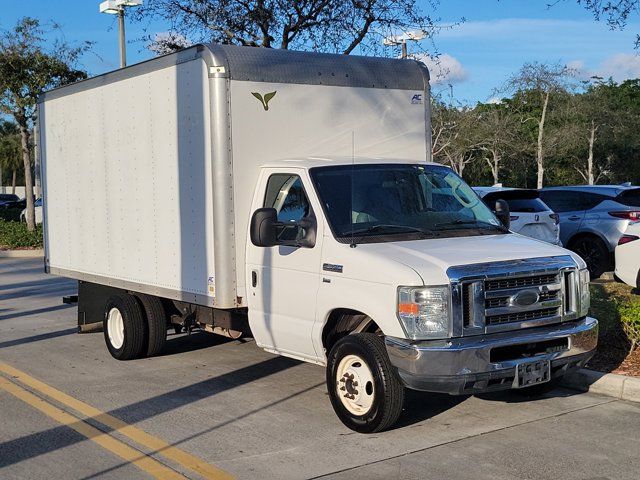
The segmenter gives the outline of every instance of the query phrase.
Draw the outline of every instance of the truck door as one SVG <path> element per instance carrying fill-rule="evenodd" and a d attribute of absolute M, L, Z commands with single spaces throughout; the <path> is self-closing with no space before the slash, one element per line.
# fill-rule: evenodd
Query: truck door
<path fill-rule="evenodd" d="M 315 320 L 316 300 L 320 278 L 322 223 L 318 221 L 316 240 L 314 247 L 297 247 L 289 246 L 257 247 L 247 240 L 247 276 L 249 315 L 251 329 L 258 345 L 285 354 L 312 359 L 318 358 L 312 340 L 312 328 Z M 303 171 L 271 169 L 262 177 L 252 210 L 263 207 L 275 208 L 278 213 L 278 221 L 284 223 L 294 223 L 316 215 L 320 206 L 313 207 L 308 194 L 310 190 Z M 280 238 L 295 234 L 295 229 L 280 231 Z"/>

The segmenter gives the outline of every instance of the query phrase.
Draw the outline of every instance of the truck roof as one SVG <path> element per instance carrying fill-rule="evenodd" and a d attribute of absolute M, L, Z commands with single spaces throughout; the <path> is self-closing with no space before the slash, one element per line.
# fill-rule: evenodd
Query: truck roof
<path fill-rule="evenodd" d="M 263 167 L 278 168 L 294 167 L 307 169 L 317 167 L 328 166 L 374 164 L 388 164 L 392 163 L 403 164 L 415 164 L 445 166 L 435 162 L 426 162 L 423 160 L 395 158 L 368 157 L 360 156 L 351 157 L 349 156 L 327 156 L 325 157 L 312 157 L 284 159 L 269 162 L 263 165 Z"/>
<path fill-rule="evenodd" d="M 428 69 L 423 63 L 410 59 L 385 58 L 297 51 L 231 45 L 209 44 L 199 44 L 179 51 L 152 59 L 45 92 L 38 98 L 40 102 L 101 86 L 161 69 L 200 57 L 204 59 L 209 68 L 209 76 L 224 77 L 234 80 L 275 83 L 336 86 L 424 91 L 428 89 L 429 77 Z"/>

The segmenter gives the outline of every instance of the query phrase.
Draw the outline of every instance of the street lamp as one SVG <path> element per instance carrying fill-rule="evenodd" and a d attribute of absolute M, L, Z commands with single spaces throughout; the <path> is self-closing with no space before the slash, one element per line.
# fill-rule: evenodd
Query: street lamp
<path fill-rule="evenodd" d="M 414 31 L 410 31 L 406 32 L 401 35 L 394 35 L 387 37 L 383 40 L 383 45 L 388 46 L 393 46 L 402 45 L 402 53 L 401 58 L 405 59 L 408 57 L 407 46 L 407 41 L 419 41 L 427 37 L 427 33 L 423 30 L 418 30 Z"/>
<path fill-rule="evenodd" d="M 121 69 L 126 66 L 126 53 L 125 30 L 125 7 L 133 7 L 142 5 L 142 0 L 106 0 L 100 3 L 100 13 L 114 14 L 118 15 L 119 31 L 120 64 Z"/>

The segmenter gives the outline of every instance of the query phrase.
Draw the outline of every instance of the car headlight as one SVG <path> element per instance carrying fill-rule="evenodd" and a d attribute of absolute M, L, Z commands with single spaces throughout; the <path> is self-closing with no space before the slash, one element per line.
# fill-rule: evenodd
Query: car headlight
<path fill-rule="evenodd" d="M 590 289 L 589 291 L 590 275 L 588 269 L 583 269 L 579 271 L 579 316 L 582 317 L 587 315 L 589 311 L 590 305 Z"/>
<path fill-rule="evenodd" d="M 451 336 L 450 293 L 450 286 L 430 286 L 428 287 L 399 287 L 398 294 L 397 314 L 409 338 L 416 340 L 425 339 L 447 338 Z"/>

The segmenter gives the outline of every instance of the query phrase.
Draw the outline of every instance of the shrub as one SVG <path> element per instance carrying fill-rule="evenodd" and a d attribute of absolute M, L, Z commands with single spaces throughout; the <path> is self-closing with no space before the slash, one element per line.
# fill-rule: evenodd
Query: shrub
<path fill-rule="evenodd" d="M 631 350 L 634 350 L 640 341 L 640 299 L 634 298 L 624 301 L 618 300 L 616 301 L 620 315 L 621 325 L 631 344 Z"/>
<path fill-rule="evenodd" d="M 43 243 L 43 238 L 42 225 L 37 225 L 36 230 L 32 232 L 27 231 L 26 224 L 19 222 L 11 221 L 7 221 L 0 219 L 0 247 L 9 248 L 25 248 L 42 247 Z"/>
<path fill-rule="evenodd" d="M 601 339 L 609 339 L 622 336 L 625 344 L 632 350 L 640 343 L 640 295 L 635 294 L 632 288 L 624 284 L 611 282 L 603 283 L 591 283 L 591 313 L 600 321 L 600 333 Z"/>

